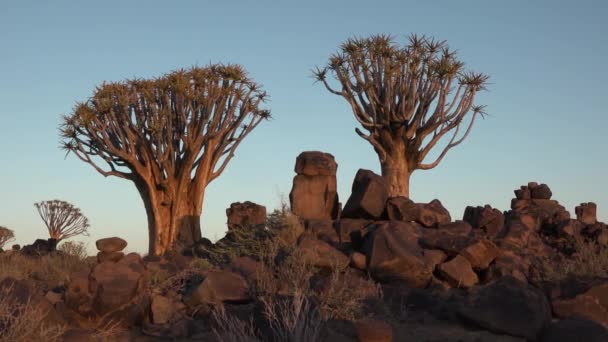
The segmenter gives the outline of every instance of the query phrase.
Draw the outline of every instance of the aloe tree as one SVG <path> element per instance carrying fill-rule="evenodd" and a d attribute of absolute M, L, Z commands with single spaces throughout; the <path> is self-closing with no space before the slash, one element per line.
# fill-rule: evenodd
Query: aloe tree
<path fill-rule="evenodd" d="M 10 242 L 14 240 L 14 232 L 11 230 L 3 226 L 0 226 L 0 252 L 4 246 L 5 245 Z"/>
<path fill-rule="evenodd" d="M 57 243 L 65 239 L 78 235 L 83 235 L 88 236 L 89 223 L 87 218 L 83 215 L 80 209 L 65 201 L 59 200 L 51 200 L 47 201 L 42 201 L 34 204 L 41 218 L 47 227 L 50 238 L 55 239 Z"/>
<path fill-rule="evenodd" d="M 344 42 L 336 53 L 331 56 L 327 65 L 314 71 L 315 78 L 324 84 L 328 91 L 345 99 L 350 106 L 356 119 L 364 131 L 356 128 L 356 133 L 371 144 L 379 157 L 383 177 L 389 186 L 389 196 L 409 196 L 410 175 L 416 170 L 428 170 L 437 166 L 449 150 L 458 145 L 467 137 L 477 117 L 485 115 L 484 106 L 474 104 L 476 94 L 485 88 L 488 76 L 464 70 L 464 64 L 444 42 L 429 37 L 412 35 L 407 43 L 402 46 L 396 43 L 392 37 L 385 35 L 376 35 L 366 38 L 351 38 Z M 449 133 L 446 144 L 434 161 L 425 162 L 429 152 Z M 338 86 L 332 85 L 328 78 L 328 74 L 332 75 Z"/>
<path fill-rule="evenodd" d="M 77 104 L 71 114 L 64 117 L 61 133 L 65 149 L 92 166 L 104 176 L 114 176 L 132 181 L 142 197 L 148 218 L 149 242 L 149 254 L 162 254 L 178 244 L 191 244 L 201 238 L 200 223 L 205 187 L 223 172 L 243 139 L 263 120 L 269 118 L 271 112 L 261 107 L 267 96 L 240 66 L 215 64 L 207 67 L 194 67 L 188 70 L 179 70 L 154 79 L 135 79 L 99 85 L 89 100 Z"/>

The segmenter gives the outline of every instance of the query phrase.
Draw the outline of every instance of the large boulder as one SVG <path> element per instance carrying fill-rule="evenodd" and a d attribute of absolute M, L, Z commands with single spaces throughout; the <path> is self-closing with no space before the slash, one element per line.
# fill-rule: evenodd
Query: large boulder
<path fill-rule="evenodd" d="M 266 207 L 249 201 L 241 203 L 241 202 L 232 203 L 228 209 L 226 209 L 227 221 L 228 230 L 236 229 L 238 228 L 264 226 L 266 221 Z"/>
<path fill-rule="evenodd" d="M 591 287 L 585 292 L 577 295 L 573 298 L 565 299 L 554 299 L 552 302 L 553 311 L 556 316 L 564 318 L 575 317 L 582 317 L 591 320 L 608 328 L 608 281 Z"/>
<path fill-rule="evenodd" d="M 484 239 L 481 239 L 474 242 L 462 250 L 460 254 L 469 261 L 471 265 L 474 269 L 483 270 L 487 269 L 492 261 L 499 255 L 499 249 L 495 244 L 488 240 Z"/>
<path fill-rule="evenodd" d="M 408 223 L 396 221 L 391 221 L 380 223 L 371 231 L 368 234 L 365 241 L 364 250 L 367 257 L 367 269 L 373 278 L 382 282 L 402 282 L 409 286 L 422 288 L 426 286 L 430 280 L 432 275 L 432 266 L 426 262 L 422 248 L 418 244 L 418 240 L 421 234 L 421 228 L 416 223 Z"/>
<path fill-rule="evenodd" d="M 383 178 L 369 170 L 359 169 L 355 177 L 352 187 L 352 192 L 342 212 L 342 218 L 356 218 L 377 220 L 382 218 L 384 211 L 386 202 L 388 198 L 388 192 L 386 184 Z"/>
<path fill-rule="evenodd" d="M 487 285 L 477 287 L 472 289 L 467 299 L 458 309 L 458 314 L 467 321 L 492 332 L 526 338 L 531 341 L 536 340 L 549 321 L 551 316 L 550 306 L 543 292 L 531 286 L 512 277 L 507 276 Z"/>
<path fill-rule="evenodd" d="M 309 235 L 315 238 L 326 242 L 334 246 L 338 246 L 340 244 L 340 240 L 337 232 L 334 225 L 334 221 L 330 220 L 322 220 L 315 219 L 311 220 L 304 220 L 304 226 L 305 234 Z"/>
<path fill-rule="evenodd" d="M 101 252 L 109 253 L 118 252 L 122 251 L 127 245 L 127 243 L 125 240 L 118 237 L 112 237 L 100 239 L 96 241 L 96 245 L 97 249 Z"/>
<path fill-rule="evenodd" d="M 340 207 L 338 197 L 336 175 L 337 165 L 333 156 L 329 154 L 316 151 L 302 152 L 296 159 L 295 171 L 297 174 L 293 180 L 293 186 L 289 196 L 291 207 L 291 211 L 296 215 L 304 219 L 336 219 L 339 215 Z"/>

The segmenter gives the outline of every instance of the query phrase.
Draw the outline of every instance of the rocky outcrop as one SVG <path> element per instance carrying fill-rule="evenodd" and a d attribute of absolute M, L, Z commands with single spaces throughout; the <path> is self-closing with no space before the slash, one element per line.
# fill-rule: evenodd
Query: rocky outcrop
<path fill-rule="evenodd" d="M 388 198 L 388 193 L 386 184 L 383 178 L 369 170 L 359 169 L 356 175 L 352 187 L 352 192 L 342 212 L 342 218 L 365 219 L 378 220 L 382 218 L 385 210 L 385 205 Z"/>
<path fill-rule="evenodd" d="M 242 203 L 238 202 L 230 204 L 230 208 L 226 209 L 227 221 L 228 230 L 247 227 L 257 227 L 264 226 L 266 221 L 266 207 L 257 204 L 249 201 L 247 201 Z"/>
<path fill-rule="evenodd" d="M 302 152 L 296 159 L 295 171 L 297 174 L 293 180 L 293 186 L 289 198 L 290 198 L 291 210 L 294 214 L 304 219 L 336 219 L 339 215 L 339 206 L 336 177 L 337 165 L 334 158 L 331 154 L 315 151 Z"/>

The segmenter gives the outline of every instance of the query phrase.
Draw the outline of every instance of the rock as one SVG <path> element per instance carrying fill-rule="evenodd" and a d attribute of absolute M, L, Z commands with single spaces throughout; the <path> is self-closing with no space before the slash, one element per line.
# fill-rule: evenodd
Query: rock
<path fill-rule="evenodd" d="M 108 238 L 100 239 L 96 241 L 96 246 L 99 251 L 109 253 L 122 251 L 127 245 L 126 241 L 118 237 L 112 237 Z"/>
<path fill-rule="evenodd" d="M 531 193 L 528 187 L 527 186 L 523 186 L 519 189 L 514 190 L 515 195 L 517 200 L 527 200 L 531 199 Z"/>
<path fill-rule="evenodd" d="M 123 258 L 124 254 L 123 252 L 99 252 L 97 255 L 97 262 L 100 263 L 107 261 L 116 262 Z"/>
<path fill-rule="evenodd" d="M 56 251 L 57 244 L 57 240 L 53 239 L 43 240 L 45 239 L 37 239 L 33 244 L 24 246 L 20 251 L 25 255 L 34 256 L 44 256 Z"/>
<path fill-rule="evenodd" d="M 443 206 L 439 200 L 435 199 L 427 204 L 417 204 L 417 208 L 418 206 L 416 221 L 425 227 L 429 228 L 436 227 L 449 224 L 451 221 L 451 217 L 448 211 Z"/>
<path fill-rule="evenodd" d="M 475 229 L 482 229 L 490 239 L 495 238 L 502 230 L 504 226 L 504 221 L 505 221 L 503 213 L 497 209 L 493 209 L 490 205 L 486 205 L 483 207 L 472 207 L 470 206 L 466 207 L 462 220 L 467 222 Z"/>
<path fill-rule="evenodd" d="M 426 286 L 430 280 L 432 275 L 432 269 L 426 262 L 423 255 L 423 251 L 417 242 L 420 235 L 420 227 L 414 223 L 408 223 L 396 221 L 390 221 L 378 225 L 376 228 L 367 235 L 364 247 L 364 251 L 367 257 L 367 269 L 373 278 L 382 282 L 391 282 L 395 281 L 404 283 L 408 286 L 421 288 Z"/>
<path fill-rule="evenodd" d="M 528 244 L 531 235 L 535 233 L 534 231 L 520 221 L 512 221 L 507 224 L 506 230 L 505 228 L 506 234 L 502 238 L 501 242 L 520 248 L 525 248 Z"/>
<path fill-rule="evenodd" d="M 572 299 L 556 299 L 552 301 L 553 313 L 558 317 L 564 318 L 575 317 L 582 317 L 588 319 L 604 326 L 604 327 L 608 327 L 608 309 L 600 304 L 595 297 L 584 295 L 579 295 Z"/>
<path fill-rule="evenodd" d="M 242 203 L 238 202 L 230 204 L 230 208 L 226 209 L 227 221 L 227 225 L 229 230 L 240 228 L 251 227 L 264 226 L 266 221 L 266 209 L 265 207 L 249 201 L 247 201 Z"/>
<path fill-rule="evenodd" d="M 71 275 L 70 280 L 67 284 L 65 294 L 65 298 L 64 300 L 67 307 L 72 310 L 83 316 L 89 316 L 93 314 L 92 302 L 93 294 L 91 293 L 89 277 L 90 269 L 83 269 Z"/>
<path fill-rule="evenodd" d="M 576 237 L 580 235 L 585 226 L 583 223 L 577 220 L 565 220 L 560 223 L 557 228 L 557 232 L 559 237 Z"/>
<path fill-rule="evenodd" d="M 545 184 L 541 184 L 537 186 L 532 188 L 531 189 L 531 198 L 534 199 L 540 199 L 547 200 L 551 199 L 552 193 L 549 187 Z"/>
<path fill-rule="evenodd" d="M 456 221 L 456 222 L 433 229 L 423 229 L 422 237 L 420 240 L 420 245 L 427 249 L 438 249 L 444 251 L 450 256 L 454 256 L 460 253 L 465 248 L 475 242 L 475 238 L 471 236 L 471 226 L 467 223 L 463 221 Z"/>
<path fill-rule="evenodd" d="M 545 329 L 539 342 L 569 342 L 573 341 L 596 342 L 603 342 L 608 341 L 608 330 L 602 326 L 592 321 L 581 318 L 570 318 L 553 322 Z"/>
<path fill-rule="evenodd" d="M 349 265 L 354 268 L 361 270 L 365 270 L 366 268 L 366 257 L 364 254 L 357 252 L 353 252 L 350 256 L 349 261 Z"/>
<path fill-rule="evenodd" d="M 597 207 L 595 203 L 591 202 L 587 203 L 582 203 L 574 209 L 578 220 L 587 225 L 591 225 L 597 223 Z"/>
<path fill-rule="evenodd" d="M 388 193 L 386 184 L 383 178 L 369 170 L 359 169 L 355 177 L 352 187 L 352 193 L 345 206 L 342 212 L 342 218 L 356 218 L 378 220 L 383 216 L 385 205 L 388 198 Z"/>
<path fill-rule="evenodd" d="M 376 319 L 370 318 L 354 321 L 354 326 L 356 333 L 357 337 L 357 341 L 362 342 L 393 342 L 393 333 L 392 328 L 389 324 L 384 321 Z"/>
<path fill-rule="evenodd" d="M 341 244 L 352 243 L 354 248 L 359 249 L 363 241 L 362 240 L 364 236 L 367 232 L 370 225 L 373 224 L 373 221 L 361 219 L 348 219 L 344 218 L 335 222 L 335 227 Z"/>
<path fill-rule="evenodd" d="M 257 261 L 249 257 L 241 257 L 233 258 L 227 268 L 227 270 L 235 273 L 239 274 L 249 281 L 254 282 L 263 274 L 270 272 L 263 263 Z"/>
<path fill-rule="evenodd" d="M 303 152 L 297 157 L 295 167 L 295 172 L 300 175 L 312 176 L 316 176 L 320 175 L 325 176 L 335 176 L 337 171 L 337 163 L 336 163 L 333 155 L 317 151 L 306 151 L 308 152 Z"/>
<path fill-rule="evenodd" d="M 423 252 L 423 257 L 427 265 L 429 265 L 433 270 L 437 264 L 438 265 L 442 263 L 446 260 L 447 256 L 443 251 L 439 250 L 435 250 L 425 249 Z"/>
<path fill-rule="evenodd" d="M 297 250 L 301 253 L 301 255 L 304 261 L 314 266 L 333 269 L 337 267 L 341 268 L 349 264 L 348 257 L 327 243 L 307 236 L 303 236 L 299 238 Z"/>
<path fill-rule="evenodd" d="M 408 222 L 417 220 L 417 216 L 418 206 L 413 201 L 408 198 L 400 196 L 398 197 L 393 197 L 388 199 L 386 205 L 386 215 L 388 220 L 403 221 Z"/>
<path fill-rule="evenodd" d="M 473 288 L 465 303 L 458 308 L 458 314 L 464 319 L 486 330 L 496 333 L 526 338 L 531 341 L 536 340 L 550 319 L 550 307 L 544 294 L 539 290 L 510 276 L 506 276 L 490 284 Z"/>
<path fill-rule="evenodd" d="M 192 307 L 202 304 L 209 304 L 218 305 L 224 303 L 245 303 L 251 300 L 248 286 L 244 278 L 239 274 L 227 271 L 220 270 L 209 272 L 203 281 L 193 292 L 190 296 L 187 301 Z"/>
<path fill-rule="evenodd" d="M 591 320 L 608 328 L 608 282 L 601 283 L 591 286 L 587 291 L 576 296 L 570 299 L 556 299 L 552 301 L 553 310 L 556 316 L 564 318 L 579 316 Z"/>
<path fill-rule="evenodd" d="M 329 154 L 316 151 L 308 151 L 300 154 L 296 159 L 295 172 L 298 174 L 294 177 L 292 189 L 289 195 L 292 213 L 303 219 L 325 219 L 330 220 L 339 217 L 340 205 L 337 192 L 337 184 L 336 177 L 337 165 L 333 156 Z"/>
<path fill-rule="evenodd" d="M 499 253 L 499 249 L 495 244 L 488 240 L 482 239 L 471 244 L 459 253 L 468 260 L 473 268 L 479 270 L 483 270 L 488 268 L 490 263 L 497 257 Z"/>
<path fill-rule="evenodd" d="M 596 241 L 602 246 L 608 246 L 608 229 L 603 229 L 597 236 Z"/>
<path fill-rule="evenodd" d="M 472 269 L 471 265 L 467 259 L 459 255 L 447 262 L 439 265 L 438 268 L 439 274 L 453 287 L 461 287 L 468 288 L 478 283 L 479 281 L 478 277 Z"/>
<path fill-rule="evenodd" d="M 62 293 L 60 293 L 53 291 L 48 291 L 45 296 L 45 297 L 48 301 L 50 303 L 53 305 L 54 305 L 64 300 L 63 299 Z"/>
<path fill-rule="evenodd" d="M 173 300 L 164 296 L 159 295 L 155 295 L 152 297 L 150 311 L 151 309 L 152 322 L 155 324 L 164 324 L 169 322 L 175 313 L 175 306 Z"/>
<path fill-rule="evenodd" d="M 128 264 L 110 262 L 106 261 L 95 266 L 89 277 L 90 281 L 89 286 L 93 295 L 93 310 L 98 314 L 103 315 L 127 305 L 134 299 L 141 284 L 143 272 L 143 267 L 139 270 L 134 270 Z M 104 250 L 108 245 L 104 245 Z"/>
<path fill-rule="evenodd" d="M 330 244 L 333 246 L 337 246 L 340 244 L 340 240 L 335 228 L 334 227 L 334 221 L 330 220 L 324 220 L 312 219 L 310 220 L 305 220 L 304 225 L 305 233 L 306 233 L 315 238 L 321 240 Z"/>
<path fill-rule="evenodd" d="M 13 250 L 11 251 L 19 251 L 21 248 L 19 244 L 14 244 L 11 249 Z"/>

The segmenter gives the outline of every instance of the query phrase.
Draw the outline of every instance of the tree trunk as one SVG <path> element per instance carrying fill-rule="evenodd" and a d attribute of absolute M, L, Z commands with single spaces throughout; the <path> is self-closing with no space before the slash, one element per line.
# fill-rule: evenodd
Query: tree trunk
<path fill-rule="evenodd" d="M 403 196 L 409 198 L 409 184 L 412 171 L 407 159 L 405 145 L 402 143 L 396 143 L 391 146 L 390 153 L 388 153 L 384 161 L 381 161 L 381 170 L 382 176 L 386 183 L 388 188 L 389 197 Z"/>
<path fill-rule="evenodd" d="M 177 247 L 186 246 L 190 246 L 201 238 L 200 218 L 202 211 L 202 193 L 205 190 L 200 191 L 200 198 L 191 201 L 189 196 L 182 196 L 172 199 L 168 199 L 165 193 L 161 191 L 151 191 L 149 187 L 143 182 L 135 182 L 144 203 L 148 219 L 149 241 L 149 255 L 163 255 L 168 251 Z"/>

